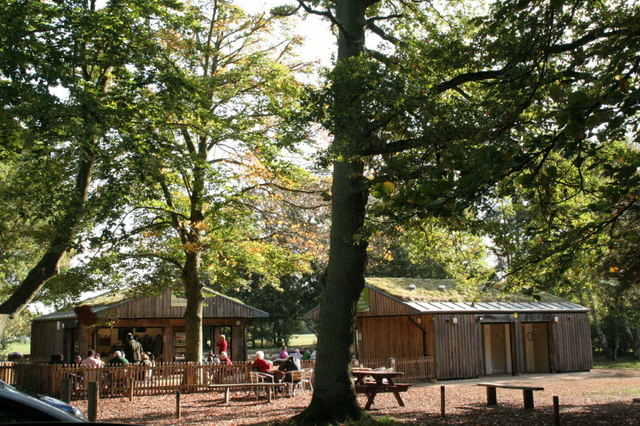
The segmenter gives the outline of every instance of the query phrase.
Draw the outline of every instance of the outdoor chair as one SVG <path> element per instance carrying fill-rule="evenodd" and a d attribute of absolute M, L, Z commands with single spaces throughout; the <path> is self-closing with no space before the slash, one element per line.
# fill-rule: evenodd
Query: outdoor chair
<path fill-rule="evenodd" d="M 304 392 L 306 386 L 311 391 L 313 391 L 313 384 L 312 384 L 314 369 L 312 368 L 306 368 L 302 370 L 304 371 L 302 382 L 302 388 Z"/>
<path fill-rule="evenodd" d="M 274 378 L 275 377 L 269 374 L 256 371 L 250 371 L 250 383 L 276 383 Z M 259 397 L 260 387 L 257 386 L 253 388 L 257 399 Z"/>

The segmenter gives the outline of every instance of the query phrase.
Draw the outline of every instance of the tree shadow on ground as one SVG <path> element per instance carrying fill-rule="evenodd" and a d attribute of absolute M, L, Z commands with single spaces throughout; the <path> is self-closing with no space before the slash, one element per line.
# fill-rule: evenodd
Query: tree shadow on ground
<path fill-rule="evenodd" d="M 489 407 L 483 404 L 471 404 L 456 409 L 456 414 L 447 414 L 444 418 L 438 413 L 429 413 L 422 411 L 404 412 L 402 416 L 403 424 L 427 425 L 450 424 L 499 425 L 555 425 L 553 407 L 543 407 L 532 410 L 525 410 L 514 405 L 506 405 Z M 640 425 L 640 403 L 617 403 L 580 406 L 565 405 L 560 408 L 560 425 Z"/>

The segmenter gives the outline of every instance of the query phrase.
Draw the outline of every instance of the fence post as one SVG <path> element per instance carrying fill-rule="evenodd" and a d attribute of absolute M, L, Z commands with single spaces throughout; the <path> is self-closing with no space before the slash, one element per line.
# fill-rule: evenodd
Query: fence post
<path fill-rule="evenodd" d="M 132 401 L 133 399 L 134 392 L 134 388 L 135 380 L 133 376 L 132 375 L 129 379 L 129 400 Z"/>
<path fill-rule="evenodd" d="M 559 426 L 560 424 L 560 418 L 559 401 L 559 397 L 557 396 L 553 396 L 554 416 L 554 425 Z"/>
<path fill-rule="evenodd" d="M 60 390 L 61 400 L 67 403 L 71 401 L 72 388 L 70 387 L 72 386 L 71 381 L 69 378 L 62 378 L 60 384 Z"/>
<path fill-rule="evenodd" d="M 443 419 L 446 415 L 445 408 L 445 386 L 441 386 L 441 417 L 443 417 Z"/>
<path fill-rule="evenodd" d="M 176 394 L 176 419 L 180 419 L 181 415 L 180 398 L 180 391 L 177 391 Z"/>
<path fill-rule="evenodd" d="M 88 418 L 90 422 L 96 422 L 97 420 L 99 400 L 99 389 L 98 382 L 93 381 L 88 383 Z"/>

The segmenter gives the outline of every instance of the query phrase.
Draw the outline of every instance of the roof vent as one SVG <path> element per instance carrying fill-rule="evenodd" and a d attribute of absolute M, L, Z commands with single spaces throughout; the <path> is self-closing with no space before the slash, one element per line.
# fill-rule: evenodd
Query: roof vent
<path fill-rule="evenodd" d="M 409 284 L 407 288 L 412 291 L 416 289 L 416 286 L 413 284 Z"/>
<path fill-rule="evenodd" d="M 438 290 L 443 292 L 446 291 L 446 286 L 442 284 L 438 286 Z"/>

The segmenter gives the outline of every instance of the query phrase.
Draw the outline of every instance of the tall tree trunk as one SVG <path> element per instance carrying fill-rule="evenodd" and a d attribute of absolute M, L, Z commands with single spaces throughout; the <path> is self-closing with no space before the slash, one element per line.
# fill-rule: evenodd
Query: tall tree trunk
<path fill-rule="evenodd" d="M 364 417 L 364 412 L 357 402 L 352 378 L 350 374 L 350 366 L 354 353 L 353 340 L 357 302 L 364 285 L 364 276 L 367 244 L 361 234 L 365 219 L 368 190 L 364 182 L 364 164 L 357 154 L 366 146 L 365 130 L 356 128 L 342 133 L 337 129 L 332 148 L 338 159 L 333 165 L 332 203 L 329 262 L 320 308 L 319 333 L 314 391 L 311 403 L 296 419 L 299 423 L 334 423 L 352 419 L 356 420 Z M 335 16 L 341 27 L 338 42 L 338 63 L 362 54 L 364 45 L 365 2 L 361 0 L 338 0 Z M 337 117 L 350 108 L 349 100 L 356 100 L 360 91 L 356 84 L 351 93 L 343 93 L 333 106 Z"/>
<path fill-rule="evenodd" d="M 18 316 L 40 292 L 49 280 L 59 273 L 59 265 L 64 254 L 69 248 L 75 236 L 77 226 L 83 213 L 88 196 L 92 173 L 95 161 L 95 157 L 91 149 L 83 149 L 76 180 L 74 196 L 67 207 L 63 219 L 59 222 L 46 252 L 35 266 L 29 272 L 7 300 L 0 304 L 0 334 L 4 333 L 11 320 Z M 91 146 L 95 146 L 95 137 L 86 143 Z"/>
<path fill-rule="evenodd" d="M 609 346 L 607 338 L 601 327 L 594 300 L 593 295 L 589 292 L 587 292 L 588 296 L 588 305 L 590 309 L 590 313 L 592 320 L 593 325 L 601 345 L 608 359 L 613 359 L 614 354 Z"/>
<path fill-rule="evenodd" d="M 185 323 L 186 346 L 185 353 L 186 361 L 195 362 L 200 362 L 202 359 L 202 315 L 204 299 L 203 292 L 203 285 L 200 279 L 200 269 L 201 255 L 200 251 L 191 252 L 187 250 L 185 264 L 182 273 L 182 278 L 184 285 L 187 304 L 184 315 Z"/>
<path fill-rule="evenodd" d="M 623 323 L 624 329 L 630 344 L 632 348 L 634 357 L 640 356 L 640 328 L 638 331 L 637 335 L 634 335 L 631 327 L 625 307 L 622 304 L 621 309 Z"/>

